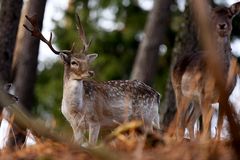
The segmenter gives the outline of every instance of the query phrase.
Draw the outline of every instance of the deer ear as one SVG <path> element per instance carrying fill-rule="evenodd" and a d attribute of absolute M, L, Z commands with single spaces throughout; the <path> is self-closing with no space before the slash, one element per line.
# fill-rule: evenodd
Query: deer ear
<path fill-rule="evenodd" d="M 229 8 L 230 12 L 232 17 L 237 16 L 235 15 L 239 14 L 240 10 L 240 2 L 239 2 L 232 4 Z"/>
<path fill-rule="evenodd" d="M 70 59 L 68 55 L 63 53 L 60 53 L 59 55 L 63 61 L 65 63 L 69 63 L 70 61 Z"/>
<path fill-rule="evenodd" d="M 91 63 L 97 58 L 98 54 L 88 54 L 87 57 L 89 63 Z"/>

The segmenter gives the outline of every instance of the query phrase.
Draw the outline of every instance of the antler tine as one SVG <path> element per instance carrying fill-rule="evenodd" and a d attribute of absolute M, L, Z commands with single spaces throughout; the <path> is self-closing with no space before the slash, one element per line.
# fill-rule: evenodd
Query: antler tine
<path fill-rule="evenodd" d="M 67 54 L 73 54 L 75 47 L 75 43 L 73 43 L 71 49 L 72 50 L 63 50 L 60 52 Z"/>
<path fill-rule="evenodd" d="M 23 26 L 30 32 L 31 32 L 31 35 L 39 39 L 48 45 L 48 46 L 55 54 L 59 55 L 61 53 L 69 54 L 72 53 L 73 49 L 69 51 L 70 50 L 59 51 L 55 50 L 52 45 L 52 33 L 50 33 L 50 37 L 48 41 L 42 34 L 39 28 L 38 22 L 37 15 L 32 15 L 34 16 L 30 17 L 26 15 L 25 16 L 28 21 L 29 21 L 32 26 L 32 29 L 31 29 L 24 24 Z"/>
<path fill-rule="evenodd" d="M 80 39 L 82 40 L 83 44 L 83 49 L 82 51 L 84 54 L 86 50 L 87 51 L 90 45 L 90 41 L 88 44 L 85 32 L 81 23 L 81 22 L 80 18 L 78 14 L 76 14 L 77 25 L 77 29 L 79 33 Z"/>

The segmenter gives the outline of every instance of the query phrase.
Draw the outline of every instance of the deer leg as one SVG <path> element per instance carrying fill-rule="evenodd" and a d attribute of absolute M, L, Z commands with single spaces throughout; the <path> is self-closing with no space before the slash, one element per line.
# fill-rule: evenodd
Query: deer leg
<path fill-rule="evenodd" d="M 187 112 L 189 112 L 188 116 L 185 118 L 187 118 L 186 122 L 189 133 L 190 139 L 194 139 L 194 126 L 198 118 L 200 117 L 201 113 L 199 106 L 199 104 L 195 101 L 193 101 L 190 107 Z"/>
<path fill-rule="evenodd" d="M 152 133 L 153 132 L 153 128 L 160 129 L 159 119 L 158 104 L 156 100 L 156 103 L 153 99 L 153 102 L 152 102 L 150 111 L 144 114 L 144 128 L 146 132 L 148 132 Z"/>
<path fill-rule="evenodd" d="M 199 102 L 195 101 L 193 101 L 192 104 L 191 108 L 192 107 L 191 113 L 189 115 L 187 122 L 187 127 L 189 131 L 189 133 L 190 139 L 194 139 L 195 135 L 194 134 L 194 126 L 197 121 L 199 118 L 201 114 Z"/>
<path fill-rule="evenodd" d="M 160 129 L 160 122 L 159 115 L 157 114 L 152 121 L 153 126 L 157 129 Z M 155 112 L 155 114 L 156 114 L 156 113 Z"/>
<path fill-rule="evenodd" d="M 178 99 L 180 101 L 176 102 L 178 103 L 177 110 L 177 116 L 176 120 L 177 128 L 176 126 L 177 132 L 176 130 L 177 138 L 179 139 L 183 139 L 184 135 L 185 128 L 186 126 L 185 121 L 187 109 L 189 105 L 189 98 L 188 98 L 184 96 L 183 96 Z"/>
<path fill-rule="evenodd" d="M 187 126 L 187 128 L 189 132 L 190 139 L 193 139 L 194 137 L 194 126 L 195 116 L 194 118 L 195 108 L 196 107 L 193 101 L 189 106 L 186 113 L 186 118 L 185 122 Z"/>
<path fill-rule="evenodd" d="M 96 144 L 96 142 L 97 142 L 100 129 L 100 124 L 98 123 L 90 123 L 89 126 L 89 143 L 92 144 Z"/>
<path fill-rule="evenodd" d="M 152 121 L 149 121 L 149 117 L 147 118 L 146 116 L 144 119 L 144 129 L 146 133 L 150 132 L 151 134 L 153 132 L 153 128 Z"/>
<path fill-rule="evenodd" d="M 74 141 L 79 144 L 82 144 L 84 141 L 84 134 L 82 129 L 78 128 L 73 128 L 74 137 Z"/>
<path fill-rule="evenodd" d="M 211 103 L 211 100 L 207 98 L 203 99 L 202 99 L 200 104 L 202 104 L 201 107 L 202 117 L 203 125 L 203 129 L 201 137 L 204 139 L 202 140 L 206 140 L 210 138 L 210 132 L 211 134 L 210 129 L 211 125 L 210 125 L 212 114 L 211 105 L 210 107 Z M 208 97 L 210 96 L 205 96 Z"/>
<path fill-rule="evenodd" d="M 223 125 L 224 113 L 222 108 L 219 103 L 219 111 L 218 115 L 217 128 L 216 136 L 217 140 L 220 140 L 221 136 L 221 133 Z"/>
<path fill-rule="evenodd" d="M 152 114 L 150 115 L 154 115 L 153 119 L 151 123 L 152 124 L 154 128 L 159 129 L 160 129 L 160 125 L 159 112 L 159 105 L 158 100 L 154 100 L 157 102 L 153 103 L 153 107 Z"/>

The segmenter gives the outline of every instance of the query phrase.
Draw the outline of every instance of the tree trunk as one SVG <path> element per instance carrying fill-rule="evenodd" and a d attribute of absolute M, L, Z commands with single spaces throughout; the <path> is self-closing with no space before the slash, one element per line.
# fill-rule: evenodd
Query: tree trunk
<path fill-rule="evenodd" d="M 183 23 L 182 27 L 178 33 L 177 38 L 176 36 L 175 44 L 172 55 L 172 61 L 171 68 L 172 68 L 178 58 L 185 54 L 192 52 L 193 52 L 199 49 L 198 42 L 196 34 L 196 26 L 194 22 L 192 21 L 193 19 L 193 14 L 190 7 L 187 7 L 184 12 L 185 21 Z M 167 128 L 174 117 L 175 116 L 176 108 L 175 96 L 173 88 L 171 82 L 170 73 L 167 84 L 166 93 L 165 92 L 166 97 L 163 102 L 162 105 L 163 112 L 165 112 L 163 117 L 161 120 L 161 125 L 163 129 L 163 130 Z M 188 2 L 190 3 L 192 1 L 191 0 Z"/>
<path fill-rule="evenodd" d="M 0 29 L 0 88 L 3 89 L 3 85 L 11 81 L 11 68 L 13 53 L 15 45 L 17 32 L 18 29 L 20 16 L 23 3 L 23 0 L 2 0 L 4 1 L 0 1 L 0 20 L 1 24 Z M 5 110 L 2 116 L 6 119 L 10 119 L 9 113 Z M 2 107 L 0 110 L 1 114 L 2 112 Z"/>
<path fill-rule="evenodd" d="M 34 95 L 34 85 L 36 80 L 37 66 L 38 62 L 39 40 L 31 36 L 31 34 L 22 27 L 22 31 L 24 36 L 24 41 L 22 41 L 22 47 L 15 51 L 19 52 L 15 55 L 16 57 L 17 62 L 16 73 L 14 83 L 16 89 L 15 92 L 23 106 L 25 106 L 28 111 L 31 111 L 33 103 Z M 35 14 L 37 14 L 38 18 L 38 22 L 40 30 L 42 29 L 42 26 L 45 8 L 46 2 L 46 0 L 30 0 L 28 8 L 27 15 L 31 16 Z M 26 20 L 25 18 L 25 24 L 29 24 Z"/>
<path fill-rule="evenodd" d="M 18 31 L 24 33 L 18 34 L 19 36 L 23 35 L 24 38 L 19 37 L 17 43 L 21 44 L 21 47 L 16 48 L 14 54 L 15 58 L 15 63 L 13 67 L 14 73 L 15 73 L 14 77 L 15 95 L 18 96 L 20 103 L 24 106 L 27 111 L 31 111 L 33 105 L 34 93 L 34 85 L 36 80 L 37 66 L 38 62 L 39 40 L 31 36 L 31 34 L 22 27 Z M 45 10 L 46 0 L 30 0 L 27 4 L 28 11 L 26 11 L 27 15 L 31 16 L 37 14 L 38 18 L 38 22 L 40 30 L 42 29 L 42 24 Z M 15 145 L 19 146 L 23 144 L 25 140 L 26 135 L 25 128 L 19 128 L 14 122 L 13 127 L 13 133 L 16 135 L 10 135 L 8 142 L 8 146 L 12 148 Z M 29 24 L 25 19 L 23 24 Z M 21 15 L 24 16 L 26 15 Z"/>
<path fill-rule="evenodd" d="M 25 41 L 24 33 L 25 35 L 25 29 L 23 29 L 22 25 L 26 22 L 25 19 L 26 19 L 25 16 L 27 13 L 29 9 L 30 5 L 29 6 L 29 1 L 25 1 L 23 6 L 20 19 L 19 26 L 17 34 L 16 43 L 14 50 L 13 58 L 12 63 L 12 80 L 14 80 L 16 75 L 17 65 L 20 58 L 19 56 L 23 49 L 24 39 Z"/>
<path fill-rule="evenodd" d="M 140 44 L 133 68 L 131 75 L 131 79 L 137 79 L 142 81 L 150 85 L 156 72 L 157 62 L 158 64 L 159 52 L 159 46 L 163 43 L 165 34 L 170 21 L 170 5 L 172 4 L 173 0 L 156 0 L 155 2 L 154 0 L 154 5 L 152 10 L 149 15 L 145 28 L 145 35 L 143 40 Z"/>
<path fill-rule="evenodd" d="M 18 27 L 23 1 L 24 0 L 2 0 L 4 1 L 0 1 L 0 23 L 1 21 L 0 30 L 0 83 L 1 83 L 0 87 L 2 88 L 2 84 L 6 83 L 10 81 L 11 72 L 11 68 L 13 53 L 15 45 L 16 38 Z"/>

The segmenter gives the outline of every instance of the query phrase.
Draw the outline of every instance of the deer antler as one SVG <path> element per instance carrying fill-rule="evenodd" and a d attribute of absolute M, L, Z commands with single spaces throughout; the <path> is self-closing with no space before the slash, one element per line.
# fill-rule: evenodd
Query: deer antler
<path fill-rule="evenodd" d="M 30 17 L 26 15 L 27 16 L 25 16 L 27 20 L 31 23 L 32 27 L 32 29 L 28 28 L 25 24 L 23 25 L 30 33 L 31 31 L 32 36 L 33 36 L 39 39 L 48 45 L 51 50 L 56 54 L 59 55 L 61 53 L 68 54 L 72 54 L 74 49 L 74 43 L 72 46 L 71 50 L 67 50 L 59 51 L 55 50 L 52 45 L 52 33 L 50 33 L 50 37 L 48 41 L 42 34 L 39 28 L 38 20 L 37 15 L 32 15 L 34 16 Z"/>
<path fill-rule="evenodd" d="M 81 39 L 83 43 L 83 47 L 82 52 L 84 55 L 85 53 L 88 49 L 91 43 L 91 40 L 89 43 L 87 40 L 85 32 L 81 23 L 81 22 L 80 18 L 78 14 L 76 14 L 77 25 L 77 29 L 79 33 L 80 39 Z"/>

